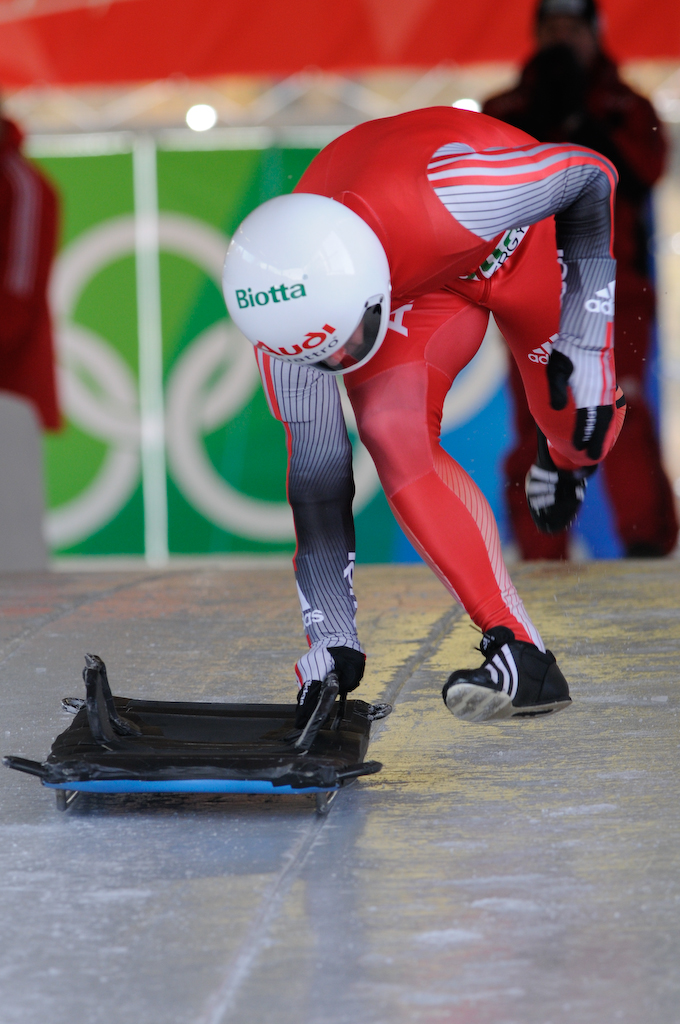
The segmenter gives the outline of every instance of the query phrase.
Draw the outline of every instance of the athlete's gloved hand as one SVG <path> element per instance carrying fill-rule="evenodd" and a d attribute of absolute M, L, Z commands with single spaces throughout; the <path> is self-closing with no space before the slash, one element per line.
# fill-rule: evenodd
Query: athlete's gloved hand
<path fill-rule="evenodd" d="M 566 407 L 568 398 L 567 387 L 571 388 L 576 406 L 576 421 L 572 442 L 576 450 L 585 452 L 590 460 L 597 461 L 601 456 L 605 437 L 613 416 L 613 405 L 600 405 L 590 404 L 595 396 L 602 394 L 603 386 L 602 356 L 600 352 L 577 349 L 574 345 L 562 342 L 563 347 L 569 347 L 572 358 L 556 348 L 551 353 L 547 367 L 547 374 L 552 408 L 559 411 Z"/>
<path fill-rule="evenodd" d="M 331 671 L 337 671 L 341 693 L 348 693 L 357 688 L 364 673 L 365 659 L 363 652 L 344 646 L 326 647 L 322 641 L 317 641 L 296 663 L 296 673 L 301 687 L 314 680 L 324 680 Z"/>
<path fill-rule="evenodd" d="M 322 675 L 324 680 L 331 671 L 335 671 L 337 675 L 341 694 L 347 694 L 358 687 L 364 674 L 366 655 L 362 652 L 346 647 L 336 647 L 326 648 L 314 645 L 297 664 L 298 675 L 304 680 L 297 696 L 298 706 L 295 718 L 296 728 L 301 729 L 305 726 L 318 702 L 322 681 L 317 678 L 310 678 L 308 673 L 311 669 L 316 675 Z M 303 673 L 307 674 L 306 680 Z"/>
<path fill-rule="evenodd" d="M 335 665 L 335 670 L 338 676 L 340 689 L 340 694 L 345 694 L 354 690 L 359 686 L 365 670 L 366 654 L 348 647 L 332 647 L 328 649 L 333 658 Z"/>

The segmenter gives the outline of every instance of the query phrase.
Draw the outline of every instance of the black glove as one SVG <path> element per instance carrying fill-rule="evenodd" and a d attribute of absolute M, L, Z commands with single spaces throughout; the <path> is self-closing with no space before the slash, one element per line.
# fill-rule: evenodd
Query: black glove
<path fill-rule="evenodd" d="M 579 451 L 584 451 L 591 460 L 596 461 L 600 459 L 606 434 L 613 416 L 613 409 L 611 405 L 577 409 L 576 416 L 576 424 L 572 440 L 574 447 Z"/>
<path fill-rule="evenodd" d="M 596 461 L 600 458 L 605 437 L 613 416 L 613 409 L 611 405 L 604 405 L 576 409 L 576 423 L 572 440 L 575 450 L 584 451 L 591 460 Z M 573 361 L 561 352 L 553 349 L 548 362 L 547 370 L 551 407 L 559 412 L 566 407 L 568 398 L 568 384 L 574 369 Z"/>
<path fill-rule="evenodd" d="M 347 647 L 331 647 L 327 649 L 335 661 L 335 670 L 338 676 L 340 687 L 340 694 L 345 694 L 354 690 L 359 686 L 365 670 L 366 654 Z"/>
<path fill-rule="evenodd" d="M 574 368 L 572 361 L 560 351 L 553 350 L 548 361 L 547 370 L 551 406 L 555 411 L 560 411 L 566 407 L 568 399 L 568 383 Z"/>
<path fill-rule="evenodd" d="M 364 674 L 366 657 L 362 652 L 346 647 L 327 648 L 333 659 L 340 686 L 339 694 L 346 694 L 357 688 Z M 297 729 L 303 729 L 313 712 L 318 702 L 322 684 L 321 680 L 312 680 L 300 689 L 297 696 L 298 705 L 295 718 L 295 725 Z"/>

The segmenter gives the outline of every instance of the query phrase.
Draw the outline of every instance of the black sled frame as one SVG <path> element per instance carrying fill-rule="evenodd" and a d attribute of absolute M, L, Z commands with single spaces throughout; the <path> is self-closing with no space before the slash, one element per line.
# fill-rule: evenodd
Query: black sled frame
<path fill-rule="evenodd" d="M 316 707 L 303 731 L 295 728 L 295 705 L 145 701 L 112 695 L 104 662 L 96 655 L 86 655 L 85 680 L 86 698 L 64 698 L 62 706 L 76 715 L 70 726 L 56 738 L 45 763 L 9 755 L 3 759 L 6 766 L 39 777 L 43 785 L 55 790 L 58 810 L 67 810 L 82 793 L 185 793 L 314 794 L 318 813 L 326 813 L 337 791 L 360 776 L 379 772 L 382 764 L 364 760 L 369 741 L 371 722 L 390 713 L 391 706 L 338 697 L 338 677 L 332 672 L 324 683 Z"/>

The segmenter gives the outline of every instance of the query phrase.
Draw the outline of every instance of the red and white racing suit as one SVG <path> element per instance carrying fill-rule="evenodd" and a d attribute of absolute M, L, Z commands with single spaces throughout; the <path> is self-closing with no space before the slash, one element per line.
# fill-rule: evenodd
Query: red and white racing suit
<path fill-rule="evenodd" d="M 390 265 L 393 291 L 390 329 L 380 350 L 366 365 L 344 377 L 362 441 L 370 452 L 393 513 L 417 550 L 482 631 L 505 624 L 520 638 L 544 647 L 504 566 L 495 519 L 480 489 L 439 444 L 442 407 L 454 378 L 479 350 L 491 311 L 519 366 L 532 414 L 548 440 L 554 462 L 564 469 L 593 464 L 612 447 L 626 409 L 616 408 L 612 326 L 615 265 L 611 254 L 612 210 L 616 173 L 609 161 L 592 151 L 567 144 L 539 144 L 521 131 L 486 116 L 452 108 L 434 107 L 363 124 L 337 139 L 314 159 L 295 190 L 329 196 L 351 208 L 369 224 L 383 244 Z M 335 379 L 323 372 L 283 362 L 258 351 L 258 360 L 271 411 L 286 427 L 289 446 L 288 492 L 299 541 L 294 563 L 310 651 L 297 666 L 299 679 L 324 678 L 332 665 L 326 649 L 338 645 L 361 650 L 356 631 L 352 575 L 354 556 L 351 453 Z M 614 412 L 596 460 L 574 446 L 576 409 L 610 406 Z M 568 404 L 559 412 L 551 407 L 545 362 L 553 346 L 573 361 Z"/>

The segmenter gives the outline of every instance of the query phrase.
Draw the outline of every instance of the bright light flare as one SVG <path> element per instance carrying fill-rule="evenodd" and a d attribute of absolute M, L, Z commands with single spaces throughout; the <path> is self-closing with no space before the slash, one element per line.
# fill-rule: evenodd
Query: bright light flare
<path fill-rule="evenodd" d="M 451 105 L 455 108 L 473 111 L 474 112 L 481 112 L 481 105 L 474 98 L 460 98 Z"/>
<path fill-rule="evenodd" d="M 211 105 L 205 104 L 196 104 L 189 108 L 186 114 L 186 122 L 189 128 L 198 132 L 209 130 L 217 123 L 217 111 Z"/>

